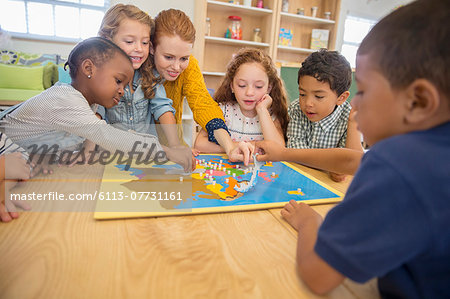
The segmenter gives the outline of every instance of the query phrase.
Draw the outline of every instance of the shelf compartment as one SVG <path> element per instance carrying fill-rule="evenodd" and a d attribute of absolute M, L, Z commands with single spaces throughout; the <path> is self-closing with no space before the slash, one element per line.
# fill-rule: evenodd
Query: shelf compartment
<path fill-rule="evenodd" d="M 282 12 L 279 14 L 283 17 L 281 18 L 292 19 L 301 22 L 305 23 L 316 24 L 321 24 L 334 25 L 335 23 L 335 21 L 326 19 L 313 17 L 295 14 Z"/>
<path fill-rule="evenodd" d="M 244 40 L 239 40 L 226 38 L 207 36 L 205 36 L 205 42 L 230 45 L 244 45 L 258 47 L 263 47 L 268 48 L 270 45 L 267 43 L 262 43 Z"/>
<path fill-rule="evenodd" d="M 317 51 L 319 50 L 314 49 L 300 48 L 296 47 L 284 46 L 277 46 L 277 49 L 280 51 L 290 52 L 301 53 L 312 53 Z"/>
<path fill-rule="evenodd" d="M 215 10 L 219 10 L 225 14 L 226 13 L 243 13 L 247 15 L 264 16 L 270 15 L 273 11 L 270 9 L 251 7 L 229 3 L 218 1 L 209 0 L 207 1 L 208 7 L 208 9 Z"/>

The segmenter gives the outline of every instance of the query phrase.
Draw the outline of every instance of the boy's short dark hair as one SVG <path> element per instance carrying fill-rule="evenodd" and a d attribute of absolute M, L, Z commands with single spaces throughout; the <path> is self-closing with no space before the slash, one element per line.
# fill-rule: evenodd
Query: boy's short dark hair
<path fill-rule="evenodd" d="M 450 0 L 419 0 L 399 8 L 384 18 L 376 24 L 364 39 L 358 50 L 357 55 L 370 55 L 370 59 L 389 82 L 393 88 L 406 87 L 415 80 L 421 78 L 426 79 L 433 83 L 439 91 L 449 98 L 450 94 L 450 13 Z"/>
<path fill-rule="evenodd" d="M 64 66 L 64 70 L 68 65 L 69 67 L 70 75 L 72 79 L 74 79 L 81 64 L 85 59 L 90 59 L 98 67 L 110 59 L 117 53 L 124 56 L 131 62 L 129 57 L 121 48 L 111 41 L 107 39 L 99 37 L 92 37 L 82 41 L 75 46 L 70 53 L 67 61 Z"/>
<path fill-rule="evenodd" d="M 312 53 L 306 58 L 298 72 L 298 83 L 300 82 L 300 78 L 304 76 L 311 76 L 321 82 L 326 82 L 330 85 L 330 89 L 335 92 L 338 96 L 349 89 L 352 81 L 352 71 L 349 63 L 344 56 L 335 51 L 329 51 L 325 49 L 322 49 L 317 52 Z"/>

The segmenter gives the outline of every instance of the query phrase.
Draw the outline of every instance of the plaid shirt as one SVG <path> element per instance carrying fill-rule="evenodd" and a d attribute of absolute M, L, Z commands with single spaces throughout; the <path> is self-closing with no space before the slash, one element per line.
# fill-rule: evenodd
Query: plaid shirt
<path fill-rule="evenodd" d="M 337 106 L 335 110 L 328 116 L 317 122 L 311 122 L 301 110 L 298 98 L 289 105 L 288 112 L 290 119 L 287 130 L 288 143 L 287 148 L 328 148 L 345 147 L 347 134 L 348 119 L 351 108 L 350 104 L 347 102 L 341 105 Z"/>

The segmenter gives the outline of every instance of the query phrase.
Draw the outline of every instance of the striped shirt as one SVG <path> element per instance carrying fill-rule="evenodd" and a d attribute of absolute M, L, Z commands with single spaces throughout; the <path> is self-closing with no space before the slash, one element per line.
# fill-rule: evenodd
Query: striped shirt
<path fill-rule="evenodd" d="M 288 112 L 290 119 L 287 131 L 288 142 L 287 147 L 292 148 L 341 148 L 345 147 L 347 135 L 348 118 L 350 113 L 351 107 L 347 101 L 341 105 L 337 106 L 335 110 L 328 116 L 317 122 L 311 122 L 301 110 L 298 98 L 289 105 Z"/>
<path fill-rule="evenodd" d="M 80 144 L 85 139 L 89 139 L 103 148 L 112 152 L 119 150 L 127 154 L 133 149 L 146 155 L 153 144 L 155 144 L 153 154 L 162 149 L 156 137 L 152 135 L 135 133 L 114 128 L 96 117 L 95 113 L 96 105 L 89 106 L 88 102 L 80 92 L 68 84 L 58 83 L 23 103 L 0 121 L 0 128 L 11 140 L 29 151 L 32 145 L 40 146 L 45 144 L 51 146 L 56 145 L 61 149 L 70 149 Z"/>
<path fill-rule="evenodd" d="M 4 133 L 0 132 L 0 156 L 16 152 L 20 152 L 24 158 L 24 159 L 28 160 L 28 153 L 18 145 L 13 143 Z"/>

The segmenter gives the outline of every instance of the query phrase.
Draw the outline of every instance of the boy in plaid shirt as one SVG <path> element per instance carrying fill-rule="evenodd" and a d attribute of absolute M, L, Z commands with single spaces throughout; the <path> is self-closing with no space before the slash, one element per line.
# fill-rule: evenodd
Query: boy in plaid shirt
<path fill-rule="evenodd" d="M 348 148 L 362 152 L 361 137 L 351 116 L 351 105 L 346 101 L 349 95 L 349 89 L 351 82 L 351 70 L 350 65 L 346 59 L 336 51 L 329 51 L 323 49 L 310 55 L 303 63 L 298 73 L 299 93 L 299 99 L 291 103 L 288 110 L 290 121 L 287 131 L 288 142 L 286 147 L 302 149 L 337 148 Z M 330 177 L 336 181 L 342 181 L 346 176 L 330 171 Z"/>

